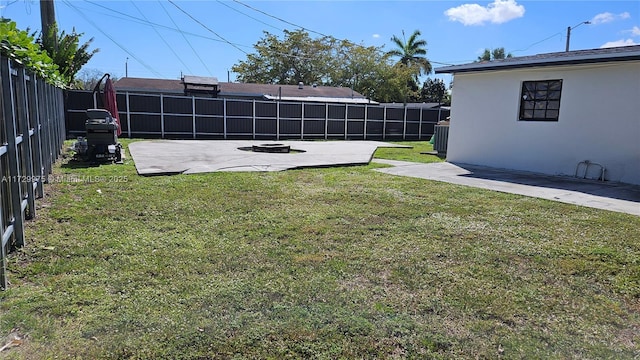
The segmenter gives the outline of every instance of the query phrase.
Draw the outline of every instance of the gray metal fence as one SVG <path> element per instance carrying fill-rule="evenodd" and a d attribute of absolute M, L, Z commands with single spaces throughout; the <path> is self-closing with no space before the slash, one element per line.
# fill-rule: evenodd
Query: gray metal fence
<path fill-rule="evenodd" d="M 0 259 L 0 288 L 4 289 L 8 286 L 7 271 L 7 254 L 17 248 L 25 245 L 24 228 L 24 220 L 35 218 L 36 212 L 35 199 L 44 196 L 43 186 L 52 170 L 52 166 L 60 154 L 65 137 L 64 104 L 63 91 L 30 74 L 22 67 L 17 65 L 8 58 L 0 57 L 0 172 L 2 179 L 0 186 L 0 232 L 1 236 Z"/>
<path fill-rule="evenodd" d="M 306 102 L 292 102 L 207 98 L 160 94 L 145 94 L 125 92 L 116 94 L 123 136 L 147 138 L 215 139 L 334 139 L 357 140 L 428 140 L 434 132 L 434 125 L 449 115 L 449 110 L 417 107 L 371 105 Z M 70 137 L 82 136 L 85 132 L 86 109 L 94 107 L 95 95 L 88 91 L 69 91 L 67 105 L 67 129 Z"/>

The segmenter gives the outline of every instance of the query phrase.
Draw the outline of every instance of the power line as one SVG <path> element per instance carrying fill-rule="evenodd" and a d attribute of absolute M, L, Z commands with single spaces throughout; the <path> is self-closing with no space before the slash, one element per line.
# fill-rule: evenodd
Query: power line
<path fill-rule="evenodd" d="M 199 54 L 194 48 L 190 41 L 187 38 L 182 31 L 179 31 L 180 33 L 183 37 L 185 41 L 189 46 L 201 63 L 210 75 L 212 75 L 211 71 L 210 70 L 202 59 Z M 169 13 L 164 6 L 161 1 L 158 1 L 158 2 L 166 14 L 175 26 L 179 29 L 179 28 Z M 190 73 L 193 73 L 186 65 L 185 66 Z"/>
<path fill-rule="evenodd" d="M 196 19 L 190 14 L 171 1 L 169 1 L 181 11 L 209 31 L 215 34 L 219 39 L 209 37 L 189 32 L 186 32 L 179 28 L 164 7 L 162 8 L 167 14 L 176 28 L 173 28 L 165 25 L 152 22 L 147 19 L 143 20 L 126 13 L 118 11 L 97 3 L 87 0 L 84 1 L 107 10 L 111 12 L 119 14 L 137 23 L 153 27 L 159 27 L 180 33 L 185 39 L 185 41 L 189 42 L 185 35 L 194 36 L 214 41 L 227 43 L 247 55 L 249 54 L 238 47 L 252 48 L 252 46 L 234 43 L 230 42 L 218 34 Z M 335 39 L 339 41 L 343 41 L 361 47 L 367 46 L 357 44 L 349 40 L 341 40 L 325 34 L 305 28 L 304 26 L 298 25 L 267 13 L 236 0 L 237 3 L 258 12 L 306 31 Z M 264 25 L 271 27 L 280 31 L 284 30 L 264 22 L 245 13 L 231 7 L 219 0 L 217 2 L 247 17 Z M 313 58 L 303 55 L 298 55 L 278 52 L 276 54 L 304 60 L 312 60 Z M 435 64 L 454 65 L 449 63 L 433 61 L 429 61 Z M 199 53 L 192 48 L 197 57 Z"/>
<path fill-rule="evenodd" d="M 158 27 L 177 32 L 181 34 L 209 73 L 211 73 L 204 62 L 188 40 L 186 35 L 195 36 L 214 41 L 223 42 L 233 47 L 247 56 L 250 54 L 239 47 L 254 48 L 251 46 L 233 43 L 211 29 L 192 15 L 171 0 L 168 1 L 186 15 L 205 29 L 219 38 L 218 39 L 183 31 L 178 26 L 161 3 L 162 8 L 167 14 L 176 28 L 152 22 L 145 17 L 144 20 L 88 0 L 84 0 L 93 5 L 121 15 L 137 23 L 153 27 L 156 32 Z M 238 0 L 233 0 L 237 3 L 250 9 L 285 23 L 309 32 L 340 41 L 344 41 L 355 46 L 366 48 L 366 46 L 355 43 L 349 40 L 343 40 L 337 39 L 332 36 L 308 29 L 304 27 L 272 15 L 248 5 L 245 4 Z M 243 15 L 263 24 L 282 31 L 285 31 L 264 22 L 218 1 L 220 3 Z M 305 60 L 309 60 L 313 59 L 305 54 L 299 55 L 277 52 L 278 55 Z M 97 28 L 113 42 L 139 62 L 144 65 L 144 63 L 103 31 Z M 435 64 L 452 65 L 452 64 L 434 61 L 429 61 Z M 147 66 L 148 69 L 157 74 L 154 70 Z M 70 0 L 63 0 L 66 4 Z M 96 28 L 98 27 L 92 23 Z M 189 67 L 183 63 L 187 68 Z M 181 62 L 180 58 L 176 55 Z"/>
<path fill-rule="evenodd" d="M 528 50 L 532 47 L 543 42 L 562 34 L 564 32 L 558 32 L 546 38 L 539 41 L 535 42 L 531 44 L 527 47 L 523 49 L 515 50 L 511 51 L 514 52 L 520 52 Z"/>
<path fill-rule="evenodd" d="M 118 17 L 108 14 L 112 17 L 130 21 L 140 24 L 148 26 L 153 26 L 176 32 L 186 35 L 197 37 L 213 41 L 220 42 L 225 42 L 225 41 L 211 37 L 184 31 L 178 28 L 174 28 L 161 24 L 138 18 L 126 13 L 112 9 L 103 5 L 87 0 L 84 1 L 88 3 L 97 7 L 99 7 L 116 14 L 122 15 L 124 17 Z M 235 45 L 246 47 L 251 47 L 245 45 L 237 44 Z M 106 13 L 102 13 L 106 15 Z"/>
<path fill-rule="evenodd" d="M 326 37 L 332 37 L 322 33 L 308 29 L 304 27 L 275 16 L 268 13 L 259 9 L 253 7 L 242 2 L 238 0 L 232 0 L 235 2 L 252 10 L 260 13 L 264 15 L 272 18 L 287 24 L 306 31 L 320 35 Z"/>
<path fill-rule="evenodd" d="M 180 62 L 183 65 L 190 71 L 191 71 L 188 66 L 184 62 L 181 57 L 177 54 L 173 48 L 160 33 L 155 26 L 152 25 L 153 30 L 155 31 L 158 36 L 170 50 L 174 55 Z M 133 6 L 135 7 L 145 20 L 149 21 L 148 20 L 144 14 L 138 7 L 133 0 L 130 0 Z"/>
<path fill-rule="evenodd" d="M 239 0 L 233 0 L 234 2 L 246 7 L 252 10 L 287 24 L 308 32 L 320 35 L 324 37 L 333 38 L 339 41 L 344 41 L 351 44 L 355 46 L 366 48 L 366 46 L 357 44 L 349 40 L 343 40 L 335 38 L 333 36 L 309 29 L 305 27 L 291 22 L 256 8 L 244 3 Z M 439 64 L 448 66 L 453 64 L 441 62 L 433 61 L 429 60 L 430 63 Z M 249 16 L 251 18 L 264 24 L 265 23 L 261 21 Z M 281 55 L 287 55 L 286 53 Z M 289 56 L 295 56 L 294 54 Z"/>
<path fill-rule="evenodd" d="M 249 53 L 239 48 L 236 44 L 232 43 L 214 31 L 209 28 L 204 24 L 186 11 L 178 6 L 171 0 L 168 1 L 171 3 L 197 23 L 203 27 L 217 36 L 225 42 L 243 53 L 248 56 Z M 303 60 L 314 60 L 310 57 L 290 54 L 278 52 L 275 54 L 286 56 Z"/>
<path fill-rule="evenodd" d="M 117 46 L 146 68 L 153 73 L 158 77 L 163 76 L 151 67 L 139 58 L 134 54 L 112 38 L 109 34 L 101 29 L 96 23 L 92 21 L 90 16 L 87 16 L 81 11 L 71 4 L 69 0 L 63 0 L 63 3 L 72 9 L 77 12 L 82 16 L 93 26 L 100 32 L 109 39 Z"/>
<path fill-rule="evenodd" d="M 144 20 L 123 12 L 115 10 L 100 4 L 87 0 L 84 1 L 106 10 L 124 16 L 119 19 L 128 20 L 140 24 L 153 27 L 158 27 L 177 32 L 183 36 L 195 54 L 200 60 L 209 73 L 212 73 L 210 71 L 200 57 L 198 52 L 193 47 L 187 38 L 186 35 L 194 36 L 213 41 L 226 43 L 231 45 L 245 54 L 248 55 L 248 53 L 238 48 L 238 46 L 252 48 L 252 46 L 232 43 L 218 35 L 184 10 L 178 7 L 183 12 L 199 24 L 220 38 L 219 39 L 183 31 L 180 29 L 164 7 L 160 1 L 160 3 L 164 10 L 167 14 L 176 28 L 173 28 L 165 25 L 152 22 L 145 18 Z M 278 52 L 277 54 L 304 60 L 311 60 L 311 58 L 303 56 L 283 53 Z"/>
<path fill-rule="evenodd" d="M 169 2 L 189 17 L 194 21 L 210 32 L 212 33 L 222 40 L 228 44 L 232 46 L 246 55 L 250 55 L 247 52 L 241 49 L 233 43 L 232 43 L 208 27 L 200 21 L 190 14 L 177 5 L 173 0 L 168 0 Z"/>
<path fill-rule="evenodd" d="M 218 3 L 228 8 L 245 16 L 262 24 L 270 27 L 280 31 L 285 31 L 282 29 L 262 21 L 243 12 L 230 6 L 223 1 L 217 0 Z"/>

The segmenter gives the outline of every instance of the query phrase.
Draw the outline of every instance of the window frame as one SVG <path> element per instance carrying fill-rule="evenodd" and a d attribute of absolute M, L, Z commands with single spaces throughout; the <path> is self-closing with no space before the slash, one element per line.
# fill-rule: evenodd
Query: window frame
<path fill-rule="evenodd" d="M 563 81 L 562 79 L 550 79 L 546 80 L 532 80 L 522 81 L 521 88 L 518 121 L 534 121 L 555 122 L 559 121 L 560 106 Z"/>

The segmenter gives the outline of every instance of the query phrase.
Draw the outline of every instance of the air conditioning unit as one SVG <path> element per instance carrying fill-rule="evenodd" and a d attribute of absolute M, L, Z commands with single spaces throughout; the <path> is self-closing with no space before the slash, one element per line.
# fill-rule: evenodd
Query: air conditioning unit
<path fill-rule="evenodd" d="M 442 156 L 446 155 L 447 151 L 448 138 L 449 132 L 449 125 L 434 125 L 434 143 L 433 148 L 438 154 L 438 156 Z"/>

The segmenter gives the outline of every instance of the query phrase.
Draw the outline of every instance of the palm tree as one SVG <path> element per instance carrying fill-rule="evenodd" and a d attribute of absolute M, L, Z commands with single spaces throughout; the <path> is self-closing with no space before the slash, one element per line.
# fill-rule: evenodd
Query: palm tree
<path fill-rule="evenodd" d="M 416 66 L 417 68 L 416 80 L 422 73 L 427 74 L 431 73 L 432 69 L 431 63 L 429 61 L 425 56 L 427 52 L 426 48 L 427 42 L 424 40 L 418 38 L 421 34 L 420 30 L 415 30 L 408 40 L 405 41 L 404 29 L 402 32 L 403 40 L 394 35 L 391 40 L 398 48 L 387 52 L 388 55 L 401 58 L 398 62 L 410 67 Z"/>
<path fill-rule="evenodd" d="M 511 52 L 505 55 L 505 51 L 504 47 L 500 47 L 502 48 L 497 48 L 492 50 L 485 48 L 483 55 L 479 56 L 478 57 L 476 61 L 477 62 L 499 60 L 512 57 L 512 56 Z"/>

